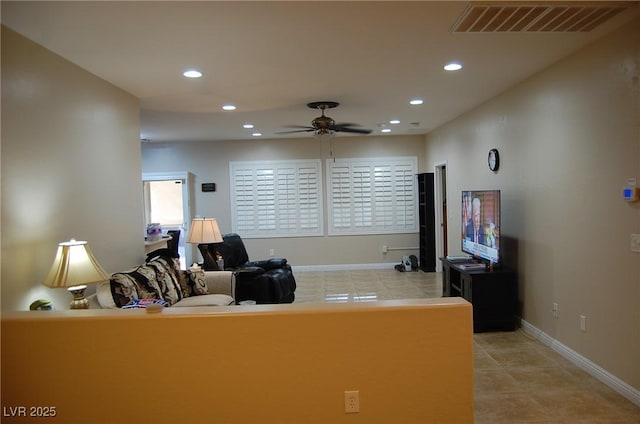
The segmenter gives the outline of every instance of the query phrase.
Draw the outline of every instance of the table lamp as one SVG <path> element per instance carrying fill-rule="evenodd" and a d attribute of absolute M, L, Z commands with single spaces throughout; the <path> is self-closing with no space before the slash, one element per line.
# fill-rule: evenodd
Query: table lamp
<path fill-rule="evenodd" d="M 59 243 L 58 251 L 51 268 L 43 283 L 46 286 L 53 288 L 60 288 L 65 287 L 72 293 L 73 299 L 70 305 L 70 309 L 89 309 L 89 304 L 83 295 L 87 284 L 95 283 L 108 280 L 109 276 L 99 264 L 91 252 L 86 241 L 78 241 L 72 239 L 68 242 Z"/>
<path fill-rule="evenodd" d="M 196 218 L 192 220 L 187 239 L 188 243 L 198 244 L 198 247 L 203 256 L 205 269 L 209 270 L 220 270 L 216 260 L 218 255 L 217 250 L 213 256 L 208 252 L 207 247 L 202 245 L 224 242 L 217 222 L 216 218 Z"/>

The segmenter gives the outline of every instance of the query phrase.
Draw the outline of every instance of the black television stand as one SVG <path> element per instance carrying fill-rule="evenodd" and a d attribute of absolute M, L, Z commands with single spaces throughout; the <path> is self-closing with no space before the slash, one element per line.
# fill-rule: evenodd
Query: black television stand
<path fill-rule="evenodd" d="M 515 330 L 518 299 L 517 277 L 515 272 L 502 266 L 491 270 L 484 267 L 475 268 L 466 266 L 476 261 L 462 262 L 451 262 L 445 257 L 440 258 L 443 265 L 443 297 L 461 297 L 472 303 L 473 313 L 473 329 L 475 333 L 495 330 L 510 331 Z"/>

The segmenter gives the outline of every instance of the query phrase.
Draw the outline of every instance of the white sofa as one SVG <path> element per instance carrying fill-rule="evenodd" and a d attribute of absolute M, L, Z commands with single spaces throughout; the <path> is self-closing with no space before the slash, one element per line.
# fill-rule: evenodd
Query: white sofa
<path fill-rule="evenodd" d="M 204 280 L 205 278 L 208 293 L 184 297 L 171 305 L 171 307 L 215 306 L 223 306 L 230 305 L 235 303 L 235 275 L 230 271 L 204 271 Z M 113 298 L 110 280 L 97 284 L 96 293 L 86 297 L 90 304 L 90 308 L 115 309 L 120 309 Z"/>

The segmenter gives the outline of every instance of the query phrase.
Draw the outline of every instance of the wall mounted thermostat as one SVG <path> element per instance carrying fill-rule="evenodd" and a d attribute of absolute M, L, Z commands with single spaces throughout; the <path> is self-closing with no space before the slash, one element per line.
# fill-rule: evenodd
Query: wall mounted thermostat
<path fill-rule="evenodd" d="M 625 201 L 630 202 L 635 202 L 639 200 L 640 200 L 640 189 L 637 187 L 627 187 L 623 188 L 623 196 Z"/>

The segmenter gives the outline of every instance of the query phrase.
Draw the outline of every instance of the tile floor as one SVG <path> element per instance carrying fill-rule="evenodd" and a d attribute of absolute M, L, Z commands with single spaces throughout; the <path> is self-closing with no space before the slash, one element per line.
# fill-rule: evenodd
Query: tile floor
<path fill-rule="evenodd" d="M 475 424 L 516 424 L 520 423 L 559 424 L 623 424 L 640 423 L 640 408 L 568 361 L 545 345 L 519 330 L 514 332 L 498 332 L 474 334 L 474 375 Z M 311 302 L 351 302 L 393 299 L 440 297 L 442 292 L 441 274 L 417 272 L 400 272 L 393 270 L 356 270 L 352 271 L 295 271 L 298 287 L 296 291 L 296 303 Z"/>
<path fill-rule="evenodd" d="M 388 270 L 320 271 L 308 271 L 302 272 L 294 270 L 297 286 L 295 303 L 314 302 L 352 302 L 416 298 L 427 298 L 440 297 L 442 293 L 441 275 L 437 273 L 411 272 L 401 272 L 392 269 Z"/>

